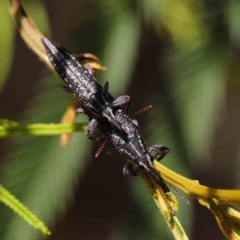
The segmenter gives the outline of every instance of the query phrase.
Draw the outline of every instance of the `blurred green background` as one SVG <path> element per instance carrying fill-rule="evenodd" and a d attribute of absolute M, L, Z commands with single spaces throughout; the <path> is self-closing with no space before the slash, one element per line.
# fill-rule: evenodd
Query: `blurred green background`
<path fill-rule="evenodd" d="M 170 154 L 163 160 L 163 164 L 185 176 L 199 180 L 201 184 L 216 188 L 239 188 L 240 178 L 239 169 L 240 147 L 240 73 L 240 3 L 236 0 L 223 1 L 215 0 L 194 1 L 190 0 L 143 0 L 139 1 L 113 0 L 83 0 L 79 1 L 49 0 L 25 0 L 24 5 L 29 15 L 44 34 L 51 37 L 75 53 L 91 52 L 100 58 L 102 65 L 107 66 L 108 70 L 97 74 L 97 79 L 102 83 L 109 81 L 110 91 L 115 97 L 124 94 L 131 95 L 131 113 L 151 103 L 155 108 L 137 118 L 148 146 L 159 144 L 167 145 L 171 150 Z M 94 155 L 100 144 L 87 140 L 83 133 L 75 133 L 66 149 L 61 149 L 59 145 L 59 137 L 20 137 L 13 139 L 1 139 L 1 183 L 50 227 L 52 234 L 48 239 L 55 240 L 72 239 L 97 240 L 132 240 L 173 239 L 163 219 L 140 178 L 125 179 L 122 175 L 122 170 L 125 160 L 114 156 L 109 156 L 103 152 L 98 159 L 94 159 Z M 0 1 L 0 82 L 1 86 L 0 107 L 0 117 L 10 119 L 24 123 L 40 123 L 59 122 L 72 98 L 57 87 L 63 83 L 49 71 L 26 46 L 17 32 L 8 12 L 8 1 Z M 180 203 L 178 216 L 191 240 L 225 239 L 220 231 L 214 218 L 208 210 L 200 206 L 194 199 L 190 199 L 192 206 L 188 206 L 180 199 Z M 5 240 L 32 240 L 43 239 L 42 235 L 31 227 L 9 209 L 0 204 L 0 239 Z M 86 117 L 81 116 L 77 119 L 81 122 L 87 121 Z"/>

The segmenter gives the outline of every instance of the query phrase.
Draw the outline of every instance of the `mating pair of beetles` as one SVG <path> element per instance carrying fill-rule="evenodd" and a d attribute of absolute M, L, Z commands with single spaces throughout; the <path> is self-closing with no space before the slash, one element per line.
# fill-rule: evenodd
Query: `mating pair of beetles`
<path fill-rule="evenodd" d="M 129 96 L 121 96 L 115 99 L 110 94 L 108 91 L 108 82 L 105 83 L 103 87 L 95 80 L 91 67 L 84 68 L 66 49 L 57 43 L 46 38 L 43 38 L 42 41 L 46 49 L 49 59 L 56 71 L 66 84 L 63 88 L 66 92 L 73 94 L 81 105 L 81 108 L 77 109 L 76 112 L 88 115 L 90 121 L 86 130 L 86 136 L 91 139 L 100 139 L 93 136 L 93 132 L 97 127 L 105 137 L 99 137 L 110 143 L 112 147 L 111 154 L 119 154 L 126 158 L 128 161 L 123 170 L 123 174 L 126 176 L 137 174 L 135 168 L 144 170 L 150 174 L 161 187 L 165 193 L 169 192 L 169 189 L 164 181 L 156 172 L 152 163 L 154 159 L 161 160 L 170 151 L 167 147 L 160 145 L 155 145 L 151 147 L 147 147 L 145 141 L 141 135 L 137 121 L 132 119 L 122 110 L 121 106 L 129 102 L 130 98 Z"/>

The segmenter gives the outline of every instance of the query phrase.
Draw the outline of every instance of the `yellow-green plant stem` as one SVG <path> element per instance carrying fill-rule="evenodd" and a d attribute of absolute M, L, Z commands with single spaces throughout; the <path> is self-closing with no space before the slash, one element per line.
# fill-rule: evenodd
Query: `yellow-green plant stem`
<path fill-rule="evenodd" d="M 159 172 L 164 179 L 171 184 L 179 188 L 185 192 L 185 193 L 190 194 L 196 198 L 213 198 L 218 200 L 219 201 L 233 205 L 237 207 L 240 207 L 240 190 L 234 190 L 216 189 L 201 185 L 197 180 L 195 180 L 189 179 L 180 175 L 164 166 L 158 162 L 154 160 L 154 165 L 155 169 Z"/>
<path fill-rule="evenodd" d="M 200 185 L 198 181 L 186 178 L 178 174 L 167 168 L 158 162 L 154 160 L 154 166 L 158 173 L 162 176 L 164 180 L 177 187 L 184 191 L 185 193 L 190 194 L 197 199 L 199 203 L 209 209 L 212 213 L 216 219 L 219 226 L 222 232 L 228 239 L 233 240 L 240 240 L 240 213 L 228 205 L 233 205 L 240 208 L 240 190 L 234 190 L 216 189 L 210 188 L 206 186 Z"/>
<path fill-rule="evenodd" d="M 60 135 L 64 133 L 72 133 L 78 131 L 82 132 L 86 130 L 86 124 L 82 123 L 77 123 L 73 124 L 33 124 L 25 126 L 16 125 L 14 126 L 3 126 L 5 125 L 0 126 L 0 137 L 4 138 L 9 137 L 25 135 L 46 136 L 56 135 Z"/>
<path fill-rule="evenodd" d="M 187 240 L 189 239 L 176 215 L 171 214 L 171 213 L 168 206 L 166 205 L 166 201 L 168 201 L 171 205 L 172 209 L 176 212 L 178 211 L 178 203 L 174 195 L 170 192 L 166 194 L 163 193 L 158 184 L 156 184 L 155 180 L 146 173 L 142 171 L 140 171 L 140 175 L 143 179 L 152 197 L 161 213 L 174 237 L 174 239 L 179 240 Z"/>

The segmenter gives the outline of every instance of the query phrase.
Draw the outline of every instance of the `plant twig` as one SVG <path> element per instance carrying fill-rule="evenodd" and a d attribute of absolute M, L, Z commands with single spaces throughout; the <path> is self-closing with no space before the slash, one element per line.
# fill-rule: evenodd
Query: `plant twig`
<path fill-rule="evenodd" d="M 210 188 L 206 186 L 200 185 L 198 181 L 189 179 L 182 176 L 174 172 L 156 161 L 154 161 L 154 166 L 156 170 L 162 176 L 164 180 L 177 187 L 184 191 L 185 193 L 189 194 L 198 199 L 199 203 L 208 208 L 212 212 L 216 219 L 221 230 L 226 237 L 231 240 L 240 240 L 240 213 L 234 209 L 229 206 L 229 204 L 240 208 L 240 190 L 230 190 L 216 189 Z"/>
<path fill-rule="evenodd" d="M 20 34 L 28 47 L 38 56 L 40 60 L 44 62 L 47 67 L 56 74 L 54 67 L 52 65 L 49 60 L 44 46 L 43 45 L 41 40 L 44 36 L 38 29 L 35 25 L 31 18 L 27 15 L 22 5 L 21 0 L 9 0 L 10 4 L 10 12 L 15 22 Z M 91 54 L 90 54 L 84 53 L 86 54 L 78 54 L 76 55 L 77 57 L 80 61 L 90 65 L 95 71 L 102 70 L 106 70 L 106 67 L 100 65 L 97 57 Z"/>
<path fill-rule="evenodd" d="M 141 171 L 140 170 L 140 175 L 143 179 L 152 197 L 160 211 L 166 222 L 175 239 L 180 240 L 187 240 L 189 239 L 184 230 L 176 215 L 171 214 L 171 213 L 168 206 L 166 203 L 167 200 L 176 213 L 178 210 L 178 203 L 174 195 L 170 192 L 164 195 L 159 185 L 157 185 L 154 179 L 145 172 Z"/>
<path fill-rule="evenodd" d="M 1 120 L 0 118 L 0 137 L 10 137 L 23 135 L 27 135 L 44 136 L 59 135 L 65 133 L 72 133 L 78 131 L 84 132 L 86 129 L 87 124 L 82 123 L 68 124 L 53 124 L 55 123 L 47 124 L 40 124 L 42 123 L 35 124 L 31 124 L 26 126 L 22 126 L 16 123 L 14 124 L 6 124 L 8 120 Z M 14 122 L 10 121 L 8 122 L 12 123 Z M 6 123 L 2 124 L 3 121 Z"/>

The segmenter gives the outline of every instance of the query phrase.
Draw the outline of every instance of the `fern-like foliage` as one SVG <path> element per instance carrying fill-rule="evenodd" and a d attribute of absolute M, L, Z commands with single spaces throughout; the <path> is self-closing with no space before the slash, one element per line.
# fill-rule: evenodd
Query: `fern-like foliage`
<path fill-rule="evenodd" d="M 79 173 L 84 170 L 85 164 L 87 160 L 87 156 L 84 150 L 90 148 L 83 134 L 76 134 L 66 148 L 62 149 L 59 144 L 59 136 L 55 137 L 26 137 L 23 139 L 15 139 L 14 151 L 11 150 L 5 158 L 7 163 L 5 166 L 2 181 L 3 185 L 9 190 L 48 225 L 52 225 L 55 220 L 55 214 L 63 213 L 69 204 L 73 193 L 74 187 L 77 182 Z M 57 82 L 57 78 L 47 78 L 43 80 L 46 91 L 32 99 L 32 107 L 27 111 L 27 115 L 31 115 L 33 117 L 26 117 L 29 122 L 38 122 L 53 121 L 58 122 L 67 106 L 69 101 L 65 94 L 58 90 L 56 92 Z M 5 212 L 1 219 L 3 222 L 0 229 L 0 235 L 5 237 L 1 239 L 19 239 L 19 235 L 24 239 L 33 239 L 41 237 L 37 232 L 25 223 L 18 216 L 14 216 L 4 208 L 0 206 L 1 210 Z M 85 147 L 79 149 L 80 145 Z M 62 101 L 62 105 L 58 103 Z"/>
<path fill-rule="evenodd" d="M 4 188 L 5 187 L 0 186 L 0 201 L 10 208 L 22 218 L 31 225 L 35 228 L 39 230 L 45 235 L 50 235 L 50 232 L 43 222 L 40 220 L 30 211 L 21 203 L 20 203 L 18 199 L 17 199 L 8 191 Z"/>

